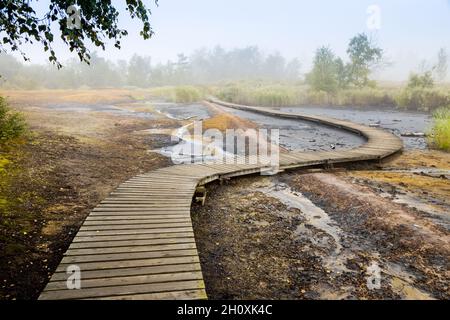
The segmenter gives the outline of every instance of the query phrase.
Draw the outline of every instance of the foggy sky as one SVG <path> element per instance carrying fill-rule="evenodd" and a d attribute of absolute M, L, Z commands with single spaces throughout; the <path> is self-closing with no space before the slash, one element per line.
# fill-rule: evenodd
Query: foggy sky
<path fill-rule="evenodd" d="M 211 48 L 218 44 L 228 49 L 256 44 L 266 53 L 278 51 L 288 58 L 298 57 L 302 63 L 302 72 L 308 72 L 315 49 L 322 45 L 329 45 L 339 55 L 345 58 L 345 50 L 349 39 L 357 33 L 362 32 L 369 33 L 385 51 L 385 56 L 394 64 L 379 72 L 376 77 L 385 80 L 401 80 L 406 78 L 410 71 L 415 71 L 423 59 L 432 60 L 441 46 L 450 50 L 450 0 L 321 0 L 317 1 L 273 0 L 159 0 L 159 8 L 152 1 L 148 1 L 152 10 L 151 22 L 156 34 L 152 39 L 145 41 L 138 36 L 139 24 L 128 17 L 122 9 L 120 26 L 129 30 L 129 36 L 122 41 L 122 50 L 117 50 L 110 44 L 105 52 L 97 49 L 101 56 L 114 60 L 127 59 L 134 53 L 151 56 L 154 62 L 164 62 L 169 59 L 175 59 L 177 54 L 182 52 L 188 54 L 201 47 Z M 380 30 L 369 30 L 366 23 L 368 18 L 367 8 L 371 5 L 376 5 L 381 9 Z M 48 57 L 37 47 L 27 47 L 25 49 L 33 63 L 44 63 Z M 74 56 L 58 41 L 54 47 L 61 61 Z M 48 5 L 48 1 L 40 1 L 33 4 L 38 12 L 43 12 Z"/>

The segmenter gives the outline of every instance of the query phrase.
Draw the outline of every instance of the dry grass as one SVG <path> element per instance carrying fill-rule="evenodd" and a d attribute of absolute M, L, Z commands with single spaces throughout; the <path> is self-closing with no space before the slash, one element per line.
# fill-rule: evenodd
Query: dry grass
<path fill-rule="evenodd" d="M 230 114 L 224 113 L 205 120 L 202 122 L 203 130 L 213 129 L 217 129 L 222 132 L 224 132 L 228 129 L 243 129 L 256 128 L 257 125 L 249 121 L 242 119 Z"/>
<path fill-rule="evenodd" d="M 47 89 L 43 90 L 8 90 L 0 89 L 0 95 L 8 98 L 9 102 L 19 105 L 21 104 L 30 105 L 31 103 L 37 105 L 43 103 L 73 103 L 98 104 L 96 103 L 108 104 L 139 100 L 150 96 L 149 90 L 139 89 L 98 89 L 60 90 L 51 90 Z"/>

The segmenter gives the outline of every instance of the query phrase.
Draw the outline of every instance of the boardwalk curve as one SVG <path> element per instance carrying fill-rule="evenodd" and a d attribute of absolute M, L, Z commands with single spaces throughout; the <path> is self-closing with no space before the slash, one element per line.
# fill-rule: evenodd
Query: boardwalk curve
<path fill-rule="evenodd" d="M 119 186 L 90 213 L 76 235 L 52 277 L 38 299 L 203 299 L 207 298 L 190 215 L 190 207 L 196 188 L 215 180 L 251 174 L 260 172 L 262 167 L 257 164 L 213 164 L 204 163 L 173 166 L 159 169 L 133 177 Z M 380 160 L 400 151 L 403 146 L 402 141 L 394 135 L 386 131 L 342 120 L 296 113 L 288 113 L 268 108 L 246 106 L 210 99 L 210 103 L 278 117 L 311 121 L 325 125 L 346 130 L 365 137 L 366 143 L 354 149 L 335 151 L 280 153 L 280 170 L 321 165 L 328 166 L 337 163 L 349 163 L 361 161 Z M 67 282 L 70 275 L 66 272 L 71 265 L 81 270 L 81 289 L 68 289 Z"/>

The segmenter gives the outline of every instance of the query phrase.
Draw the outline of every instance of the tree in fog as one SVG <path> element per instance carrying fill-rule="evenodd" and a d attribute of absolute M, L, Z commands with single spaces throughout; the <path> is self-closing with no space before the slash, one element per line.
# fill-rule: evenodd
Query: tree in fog
<path fill-rule="evenodd" d="M 79 61 L 75 58 L 70 58 L 65 64 L 65 68 L 57 70 L 53 65 L 49 64 L 45 66 L 44 74 L 47 75 L 46 79 L 41 83 L 44 87 L 53 89 L 60 88 L 78 88 L 86 84 L 85 83 L 86 79 L 83 79 L 83 75 L 81 72 L 81 67 Z"/>
<path fill-rule="evenodd" d="M 357 87 L 363 87 L 369 85 L 369 76 L 372 69 L 380 63 L 383 55 L 383 50 L 372 43 L 366 34 L 362 33 L 352 38 L 348 46 L 347 53 L 350 59 L 349 70 L 349 82 Z"/>
<path fill-rule="evenodd" d="M 431 71 L 427 71 L 421 74 L 412 73 L 409 77 L 408 83 L 407 87 L 411 89 L 414 88 L 431 88 L 434 86 L 434 82 L 433 78 L 432 73 Z"/>
<path fill-rule="evenodd" d="M 449 57 L 448 53 L 445 48 L 440 48 L 439 52 L 438 50 L 437 62 L 435 66 L 435 71 L 437 78 L 440 82 L 445 80 L 447 76 L 448 66 L 448 61 Z"/>
<path fill-rule="evenodd" d="M 143 87 L 147 87 L 149 84 L 150 75 L 151 71 L 151 57 L 144 57 L 134 54 L 128 63 L 127 80 L 127 84 L 132 86 Z"/>
<path fill-rule="evenodd" d="M 263 76 L 271 79 L 279 80 L 285 77 L 285 68 L 286 62 L 283 56 L 277 52 L 273 54 L 270 54 L 265 60 L 262 69 Z"/>
<path fill-rule="evenodd" d="M 11 81 L 17 73 L 20 73 L 23 66 L 20 62 L 18 62 L 16 58 L 10 55 L 4 54 L 5 53 L 0 53 L 0 72 L 1 76 L 0 81 L 4 82 L 5 81 Z"/>
<path fill-rule="evenodd" d="M 210 72 L 212 71 L 211 62 L 208 55 L 208 51 L 205 47 L 194 51 L 190 56 L 191 80 L 195 83 L 204 83 L 208 81 L 215 76 Z"/>
<path fill-rule="evenodd" d="M 114 65 L 109 61 L 104 58 L 99 56 L 95 51 L 91 56 L 90 65 L 84 64 L 80 64 L 78 69 L 80 77 L 79 77 L 81 82 L 80 85 L 83 84 L 93 88 L 98 87 L 112 87 L 120 85 L 120 76 L 117 71 Z"/>
<path fill-rule="evenodd" d="M 306 79 L 307 82 L 313 89 L 328 92 L 333 92 L 337 90 L 339 84 L 337 70 L 338 72 L 338 65 L 336 57 L 333 51 L 328 47 L 323 46 L 317 49 L 314 59 L 313 63 L 313 67 L 311 71 L 307 74 Z"/>
<path fill-rule="evenodd" d="M 176 84 L 184 84 L 188 82 L 189 81 L 189 77 L 190 67 L 189 59 L 185 54 L 181 53 L 177 55 L 177 61 L 175 64 L 174 75 L 174 79 Z"/>
<path fill-rule="evenodd" d="M 121 85 L 127 85 L 128 64 L 128 61 L 123 59 L 121 59 L 117 61 L 116 66 L 116 70 L 119 78 L 118 81 Z"/>
<path fill-rule="evenodd" d="M 242 49 L 236 49 L 231 52 L 231 60 L 233 64 L 233 71 L 243 79 L 248 79 L 254 78 L 255 74 L 259 74 L 261 70 L 262 59 L 262 55 L 258 47 L 254 46 L 250 46 Z"/>
<path fill-rule="evenodd" d="M 216 46 L 212 51 L 208 53 L 207 58 L 209 62 L 210 71 L 209 69 L 210 79 L 220 80 L 220 78 L 225 79 L 230 79 L 233 73 L 233 69 L 229 66 L 231 62 L 231 54 L 224 49 L 220 46 Z"/>
<path fill-rule="evenodd" d="M 301 63 L 300 63 L 299 59 L 295 58 L 294 58 L 287 63 L 285 70 L 285 79 L 291 81 L 298 81 L 300 78 Z"/>
<path fill-rule="evenodd" d="M 195 51 L 189 56 L 182 53 L 178 54 L 175 61 L 170 60 L 165 63 L 151 64 L 151 58 L 135 54 L 128 61 L 122 60 L 114 62 L 99 56 L 96 52 L 92 53 L 90 66 L 79 62 L 77 58 L 72 58 L 65 62 L 65 67 L 61 69 L 54 68 L 50 63 L 46 65 L 26 64 L 19 63 L 14 57 L 4 54 L 0 54 L 0 74 L 4 74 L 5 85 L 30 88 L 35 86 L 51 88 L 108 87 L 119 87 L 125 85 L 143 87 L 165 85 L 194 84 L 205 84 L 226 81 L 255 80 L 298 81 L 300 77 L 300 63 L 299 59 L 293 59 L 288 62 L 280 53 L 264 54 L 256 47 L 235 48 L 228 51 L 218 46 L 212 49 L 200 49 Z"/>
<path fill-rule="evenodd" d="M 349 74 L 350 70 L 348 63 L 347 66 L 340 57 L 339 59 L 339 57 L 335 59 L 336 77 L 337 81 L 337 85 L 339 89 L 343 89 L 347 87 L 349 83 L 350 79 L 349 80 L 350 76 Z"/>

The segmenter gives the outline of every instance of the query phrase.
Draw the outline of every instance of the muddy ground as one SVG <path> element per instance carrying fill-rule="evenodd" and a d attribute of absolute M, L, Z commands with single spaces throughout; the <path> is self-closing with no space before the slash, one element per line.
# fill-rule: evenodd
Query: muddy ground
<path fill-rule="evenodd" d="M 402 180 L 383 182 L 380 189 L 380 182 L 372 179 L 374 173 L 381 177 L 391 174 L 373 167 L 369 170 L 360 167 L 355 170 L 338 170 L 334 172 L 288 172 L 275 177 L 265 177 L 257 176 L 230 181 L 225 186 L 210 185 L 206 206 L 193 206 L 194 227 L 209 298 L 217 299 L 448 299 L 450 295 L 450 269 L 449 206 L 444 203 L 450 193 L 448 180 L 442 177 L 428 178 L 436 180 L 429 194 L 435 193 L 442 201 L 436 203 L 414 185 L 410 188 Z M 432 151 L 421 153 L 421 158 L 415 151 L 412 163 L 408 159 L 413 155 L 407 153 L 385 165 L 391 169 L 398 164 L 403 168 L 425 161 L 429 166 L 447 166 L 449 158 L 447 154 Z M 397 193 L 410 192 L 419 203 L 429 206 L 442 214 L 418 210 L 413 207 L 416 203 L 395 203 L 393 199 Z M 380 271 L 380 287 L 371 286 L 367 281 L 373 281 L 375 267 Z M 402 173 L 411 176 L 423 177 L 415 173 Z M 366 173 L 372 174 L 363 178 Z"/>
<path fill-rule="evenodd" d="M 146 151 L 167 143 L 167 136 L 138 135 L 135 131 L 157 127 L 179 127 L 178 121 L 167 119 L 152 120 L 133 117 L 122 117 L 104 113 L 87 111 L 83 112 L 63 111 L 59 108 L 49 110 L 48 105 L 83 103 L 94 105 L 101 103 L 136 103 L 129 93 L 120 92 L 115 95 L 103 93 L 66 92 L 62 91 L 50 95 L 38 92 L 35 96 L 21 92 L 8 94 L 11 105 L 22 111 L 30 128 L 25 137 L 1 148 L 0 155 L 3 164 L 0 169 L 0 210 L 2 219 L 0 225 L 0 299 L 33 299 L 37 298 L 87 214 L 111 191 L 120 183 L 137 174 L 171 164 L 168 159 L 156 153 Z"/>

